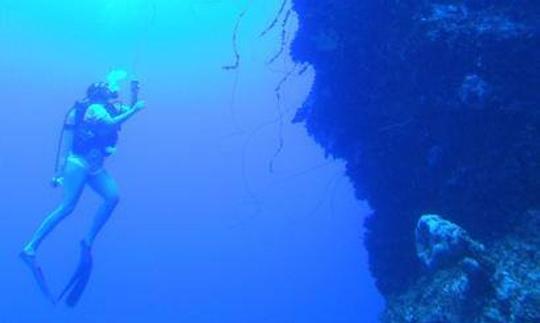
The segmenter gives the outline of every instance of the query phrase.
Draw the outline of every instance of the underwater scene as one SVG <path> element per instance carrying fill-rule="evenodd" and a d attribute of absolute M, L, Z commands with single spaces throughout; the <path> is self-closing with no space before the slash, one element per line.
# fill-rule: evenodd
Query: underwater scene
<path fill-rule="evenodd" d="M 193 323 L 522 323 L 540 322 L 540 74 L 539 2 L 491 0 L 341 0 L 0 0 L 0 121 L 1 210 L 0 261 L 1 274 L 0 323 L 188 322 Z"/>

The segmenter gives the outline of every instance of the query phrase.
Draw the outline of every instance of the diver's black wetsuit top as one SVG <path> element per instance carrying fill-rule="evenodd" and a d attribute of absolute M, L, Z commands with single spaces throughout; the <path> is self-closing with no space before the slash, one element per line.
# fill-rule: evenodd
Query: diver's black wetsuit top
<path fill-rule="evenodd" d="M 74 109 L 75 109 L 74 124 L 70 127 L 74 130 L 73 135 L 72 153 L 79 155 L 85 155 L 89 153 L 93 150 L 99 150 L 104 152 L 105 148 L 115 146 L 118 140 L 119 127 L 109 131 L 105 131 L 97 129 L 96 126 L 91 124 L 85 120 L 86 111 L 93 104 L 87 100 L 76 102 Z M 114 117 L 118 114 L 116 109 L 111 103 L 103 105 L 109 114 Z"/>

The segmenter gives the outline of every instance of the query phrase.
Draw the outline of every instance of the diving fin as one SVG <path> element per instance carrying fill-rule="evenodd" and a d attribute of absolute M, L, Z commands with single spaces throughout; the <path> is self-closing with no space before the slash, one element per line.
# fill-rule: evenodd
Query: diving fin
<path fill-rule="evenodd" d="M 81 252 L 80 257 L 79 264 L 77 268 L 66 286 L 58 298 L 58 302 L 65 296 L 65 302 L 68 307 L 75 307 L 78 303 L 87 285 L 90 278 L 93 264 L 92 256 L 91 251 L 91 247 L 87 245 L 83 240 L 81 243 Z"/>
<path fill-rule="evenodd" d="M 49 288 L 42 269 L 37 262 L 35 256 L 27 254 L 28 253 L 22 252 L 18 255 L 24 263 L 30 270 L 39 288 L 45 297 L 54 304 L 56 304 L 56 301 L 51 292 Z"/>

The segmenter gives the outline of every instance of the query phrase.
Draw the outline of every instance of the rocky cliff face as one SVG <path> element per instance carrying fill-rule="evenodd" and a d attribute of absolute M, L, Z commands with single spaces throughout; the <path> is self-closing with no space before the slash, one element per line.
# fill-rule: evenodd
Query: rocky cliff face
<path fill-rule="evenodd" d="M 348 175 L 354 182 L 358 198 L 367 198 L 374 211 L 365 224 L 367 231 L 365 239 L 370 258 L 370 267 L 380 291 L 388 297 L 396 297 L 413 287 L 424 273 L 416 255 L 414 233 L 417 220 L 423 213 L 437 213 L 464 228 L 470 235 L 487 244 L 504 239 L 513 231 L 526 211 L 540 206 L 540 177 L 539 38 L 537 15 L 540 10 L 540 2 L 532 0 L 511 1 L 493 0 L 448 0 L 378 1 L 292 0 L 300 18 L 300 29 L 293 47 L 293 55 L 297 61 L 313 64 L 318 74 L 310 98 L 296 116 L 295 121 L 304 122 L 311 135 L 332 155 L 347 161 Z"/>

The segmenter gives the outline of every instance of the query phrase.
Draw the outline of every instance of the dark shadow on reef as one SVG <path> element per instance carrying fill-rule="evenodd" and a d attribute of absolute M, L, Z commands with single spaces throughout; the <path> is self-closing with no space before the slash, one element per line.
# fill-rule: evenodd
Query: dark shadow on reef
<path fill-rule="evenodd" d="M 385 0 L 348 1 L 325 0 L 292 0 L 300 19 L 300 29 L 292 50 L 295 60 L 312 64 L 318 74 L 310 97 L 294 120 L 304 122 L 311 135 L 333 156 L 347 161 L 347 173 L 354 183 L 358 198 L 367 198 L 374 211 L 366 222 L 366 246 L 369 252 L 370 268 L 379 289 L 388 299 L 404 293 L 426 275 L 416 254 L 415 245 L 415 227 L 421 214 L 436 213 L 458 225 L 486 245 L 496 244 L 513 232 L 529 210 L 540 208 L 540 177 L 539 34 L 536 18 L 540 8 L 540 1 L 467 0 L 411 1 Z"/>

